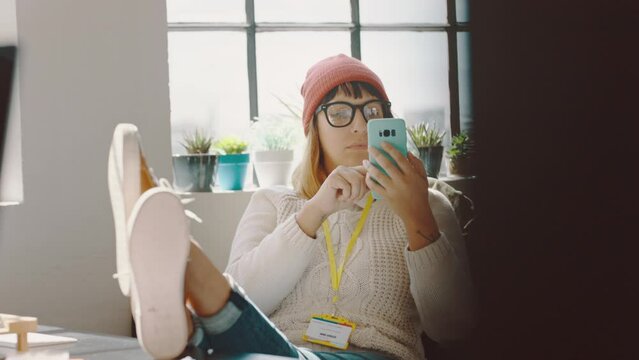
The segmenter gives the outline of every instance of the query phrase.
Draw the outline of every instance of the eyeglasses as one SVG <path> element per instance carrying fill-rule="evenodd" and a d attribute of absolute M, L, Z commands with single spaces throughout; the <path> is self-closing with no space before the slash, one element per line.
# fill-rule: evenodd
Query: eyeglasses
<path fill-rule="evenodd" d="M 383 118 L 385 113 L 389 112 L 391 104 L 389 101 L 385 101 L 376 99 L 357 105 L 340 101 L 321 105 L 316 111 L 316 115 L 323 111 L 329 124 L 334 127 L 345 127 L 351 124 L 355 117 L 356 109 L 359 109 L 367 123 L 371 119 Z"/>

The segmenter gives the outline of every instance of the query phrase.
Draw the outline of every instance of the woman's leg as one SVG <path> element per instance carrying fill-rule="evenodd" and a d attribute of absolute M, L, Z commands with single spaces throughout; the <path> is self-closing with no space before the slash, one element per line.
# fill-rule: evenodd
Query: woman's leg
<path fill-rule="evenodd" d="M 193 318 L 195 330 L 191 343 L 206 352 L 227 353 L 259 353 L 299 358 L 299 352 L 274 325 L 246 296 L 241 288 L 230 278 L 226 277 L 218 271 L 196 243 L 192 241 L 191 246 L 190 259 L 187 266 L 185 283 L 186 295 L 189 304 L 193 310 Z M 197 332 L 201 329 L 204 336 Z"/>
<path fill-rule="evenodd" d="M 190 238 L 187 220 L 180 200 L 171 190 L 155 187 L 145 192 L 136 202 L 130 218 L 131 225 L 129 243 L 132 282 L 131 301 L 139 341 L 143 348 L 155 358 L 173 358 L 181 353 L 198 355 L 211 349 L 217 352 L 238 353 L 256 352 L 298 357 L 298 352 L 273 325 L 244 295 L 238 286 L 233 286 L 213 265 L 201 250 Z"/>
<path fill-rule="evenodd" d="M 189 262 L 187 264 L 185 280 L 185 295 L 189 304 L 197 316 L 202 317 L 209 317 L 218 313 L 224 306 L 227 302 L 231 293 L 231 289 L 227 280 L 215 267 L 204 253 L 196 242 L 192 240 L 191 242 Z"/>

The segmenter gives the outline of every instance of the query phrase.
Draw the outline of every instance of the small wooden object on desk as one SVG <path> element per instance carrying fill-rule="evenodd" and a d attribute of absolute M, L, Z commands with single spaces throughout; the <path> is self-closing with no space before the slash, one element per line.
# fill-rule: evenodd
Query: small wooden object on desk
<path fill-rule="evenodd" d="M 17 351 L 22 352 L 28 350 L 27 334 L 30 332 L 37 332 L 37 317 L 29 317 L 6 314 L 0 314 L 0 334 L 9 333 L 16 333 L 18 338 L 17 345 Z"/>

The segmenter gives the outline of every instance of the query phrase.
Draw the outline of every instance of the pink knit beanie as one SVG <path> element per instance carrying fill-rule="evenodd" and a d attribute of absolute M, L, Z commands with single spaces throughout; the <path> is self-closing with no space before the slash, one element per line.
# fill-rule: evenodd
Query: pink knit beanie
<path fill-rule="evenodd" d="M 304 82 L 301 89 L 301 93 L 304 99 L 303 113 L 302 117 L 305 135 L 308 134 L 309 126 L 313 118 L 314 113 L 324 96 L 335 87 L 344 83 L 357 81 L 368 83 L 378 90 L 384 101 L 389 99 L 379 77 L 360 61 L 356 59 L 343 54 L 339 54 L 322 60 L 311 67 L 308 71 Z"/>

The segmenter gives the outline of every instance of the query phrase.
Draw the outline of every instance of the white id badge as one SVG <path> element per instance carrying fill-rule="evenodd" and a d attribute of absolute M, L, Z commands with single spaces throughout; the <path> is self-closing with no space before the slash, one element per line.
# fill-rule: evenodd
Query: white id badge
<path fill-rule="evenodd" d="M 356 325 L 343 318 L 331 316 L 332 315 L 312 315 L 309 326 L 303 339 L 310 342 L 345 350 L 347 349 L 350 336 Z"/>

